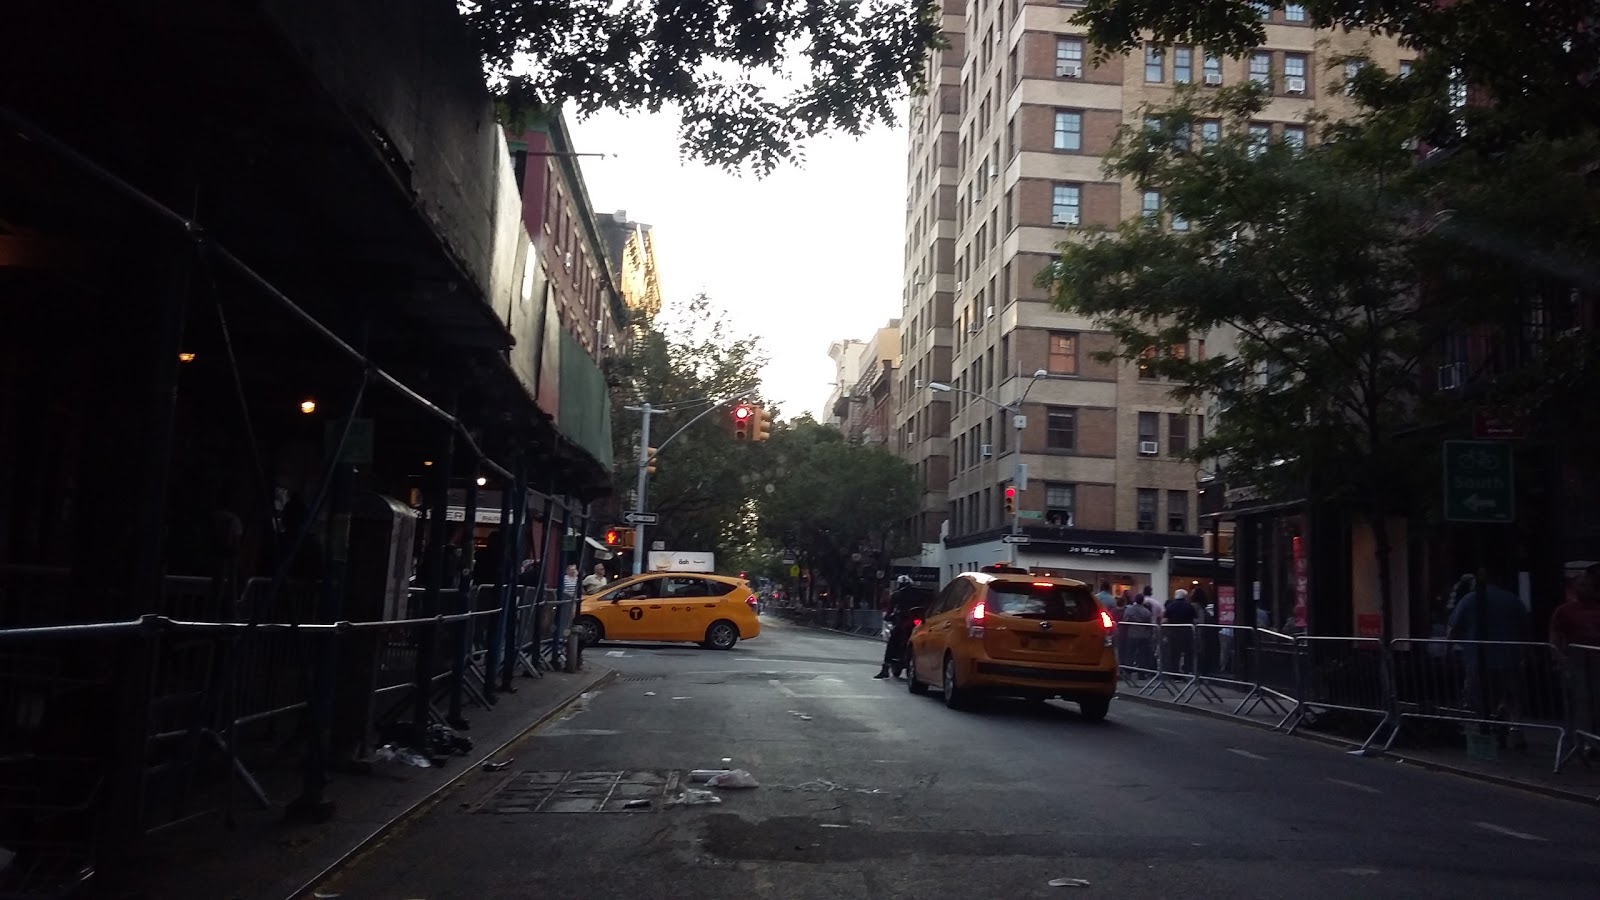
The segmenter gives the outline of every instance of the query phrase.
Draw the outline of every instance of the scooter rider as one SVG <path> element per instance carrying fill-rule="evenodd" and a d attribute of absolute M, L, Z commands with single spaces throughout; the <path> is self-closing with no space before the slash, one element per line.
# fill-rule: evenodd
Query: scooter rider
<path fill-rule="evenodd" d="M 875 679 L 888 679 L 892 668 L 897 676 L 901 667 L 900 661 L 911 629 L 910 610 L 914 607 L 918 596 L 910 576 L 902 575 L 896 579 L 896 586 L 890 597 L 890 607 L 884 618 L 892 627 L 886 646 L 882 667 Z"/>

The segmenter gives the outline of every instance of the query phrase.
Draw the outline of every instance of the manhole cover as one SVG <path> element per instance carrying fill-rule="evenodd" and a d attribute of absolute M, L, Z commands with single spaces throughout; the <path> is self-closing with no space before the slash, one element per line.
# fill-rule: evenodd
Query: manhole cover
<path fill-rule="evenodd" d="M 653 682 L 662 680 L 663 676 L 657 675 L 637 675 L 633 676 L 625 676 L 619 679 L 620 681 L 636 683 L 641 682 Z"/>
<path fill-rule="evenodd" d="M 675 771 L 614 771 L 522 772 L 509 778 L 473 812 L 496 814 L 625 812 L 647 812 L 661 807 L 668 796 L 676 792 L 681 774 Z M 650 802 L 628 806 L 642 800 Z"/>

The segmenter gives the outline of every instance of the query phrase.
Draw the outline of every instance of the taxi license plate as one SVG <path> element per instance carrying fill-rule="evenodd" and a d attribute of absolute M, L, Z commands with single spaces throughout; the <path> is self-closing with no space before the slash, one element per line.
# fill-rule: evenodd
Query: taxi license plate
<path fill-rule="evenodd" d="M 1023 649 L 1054 649 L 1055 637 L 1035 636 L 1025 636 L 1021 637 L 1021 645 Z"/>

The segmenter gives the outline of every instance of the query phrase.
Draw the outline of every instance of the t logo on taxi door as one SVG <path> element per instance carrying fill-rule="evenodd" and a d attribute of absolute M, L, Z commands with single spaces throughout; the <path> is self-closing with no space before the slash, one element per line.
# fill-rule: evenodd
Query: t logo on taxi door
<path fill-rule="evenodd" d="M 642 619 L 644 611 L 641 607 L 634 607 L 628 611 L 629 618 L 636 621 Z"/>

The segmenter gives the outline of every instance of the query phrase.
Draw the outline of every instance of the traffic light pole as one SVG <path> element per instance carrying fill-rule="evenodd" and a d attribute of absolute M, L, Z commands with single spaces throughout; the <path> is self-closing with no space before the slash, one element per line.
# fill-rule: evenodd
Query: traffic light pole
<path fill-rule="evenodd" d="M 636 497 L 635 512 L 641 514 L 646 513 L 646 499 L 651 451 L 650 440 L 651 416 L 665 414 L 668 410 L 654 408 L 646 402 L 638 406 L 625 407 L 628 411 L 641 411 L 642 419 L 637 465 Z M 712 402 L 709 407 L 697 415 L 654 448 L 658 454 L 687 429 L 716 409 L 754 389 L 757 385 L 752 385 L 726 397 Z M 634 524 L 634 550 L 633 575 L 643 574 L 644 554 L 648 552 L 645 540 L 646 527 L 642 521 Z"/>
<path fill-rule="evenodd" d="M 652 416 L 664 411 L 654 409 L 647 402 L 636 408 L 642 413 L 642 419 L 637 464 L 636 499 L 635 512 L 641 514 L 646 513 L 646 497 L 648 482 L 648 473 L 651 423 Z M 635 521 L 634 530 L 633 575 L 642 574 L 647 546 L 645 542 L 646 527 L 642 521 Z"/>

